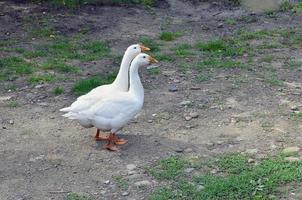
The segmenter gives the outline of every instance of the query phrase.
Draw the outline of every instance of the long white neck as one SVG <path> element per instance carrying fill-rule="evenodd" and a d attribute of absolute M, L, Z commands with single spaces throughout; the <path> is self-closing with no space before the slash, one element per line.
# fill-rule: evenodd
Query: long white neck
<path fill-rule="evenodd" d="M 131 55 L 130 57 L 129 52 L 126 51 L 123 57 L 119 71 L 115 80 L 112 84 L 114 86 L 122 90 L 123 91 L 128 91 L 128 73 L 130 65 L 130 64 L 132 60 Z"/>
<path fill-rule="evenodd" d="M 136 59 L 134 59 L 131 64 L 130 69 L 130 82 L 129 93 L 135 96 L 139 100 L 143 102 L 144 98 L 144 89 L 140 79 L 138 71 L 139 67 L 139 64 L 138 64 Z"/>

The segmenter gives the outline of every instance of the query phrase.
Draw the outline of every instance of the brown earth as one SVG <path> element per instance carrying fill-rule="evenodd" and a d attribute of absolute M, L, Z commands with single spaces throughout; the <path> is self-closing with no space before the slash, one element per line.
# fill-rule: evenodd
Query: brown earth
<path fill-rule="evenodd" d="M 301 134 L 302 128 L 301 121 L 293 120 L 290 116 L 292 109 L 302 109 L 301 98 L 302 73 L 301 68 L 292 70 L 282 68 L 285 58 L 302 59 L 302 48 L 294 49 L 286 48 L 277 50 L 268 50 L 268 54 L 274 54 L 272 65 L 277 71 L 278 78 L 286 83 L 281 86 L 269 86 L 256 74 L 262 66 L 255 64 L 252 71 L 236 69 L 219 69 L 214 71 L 210 80 L 203 82 L 195 82 L 196 72 L 183 73 L 178 66 L 178 61 L 160 63 L 161 74 L 153 75 L 143 70 L 141 74 L 145 88 L 145 103 L 143 109 L 134 121 L 123 128 L 123 135 L 129 142 L 116 153 L 103 150 L 102 145 L 93 140 L 95 129 L 84 129 L 76 123 L 62 117 L 59 109 L 72 103 L 76 97 L 70 91 L 75 80 L 95 74 L 102 74 L 117 69 L 118 65 L 108 58 L 92 62 L 87 62 L 81 65 L 82 71 L 80 75 L 70 75 L 72 79 L 51 84 L 43 83 L 41 87 L 28 86 L 21 78 L 16 80 L 17 90 L 11 92 L 1 87 L 1 97 L 11 97 L 21 105 L 13 108 L 7 106 L 7 101 L 2 98 L 0 102 L 0 118 L 2 125 L 0 132 L 0 199 L 17 200 L 24 199 L 63 199 L 68 191 L 87 195 L 96 199 L 147 199 L 151 192 L 160 184 L 145 173 L 144 167 L 161 158 L 176 154 L 191 156 L 207 157 L 226 152 L 239 152 L 254 151 L 258 157 L 275 152 L 288 146 L 301 146 L 302 138 Z M 0 30 L 1 38 L 16 38 L 19 42 L 19 46 L 29 48 L 32 43 L 21 43 L 24 36 L 23 19 L 29 15 L 42 16 L 44 11 L 50 17 L 57 30 L 66 35 L 76 32 L 87 25 L 91 31 L 84 37 L 95 39 L 106 40 L 115 53 L 122 54 L 126 47 L 137 42 L 142 35 L 157 38 L 162 30 L 180 31 L 186 34 L 172 42 L 163 42 L 162 51 L 167 50 L 179 43 L 192 43 L 196 41 L 233 34 L 237 29 L 244 28 L 251 30 L 263 29 L 294 28 L 301 30 L 302 16 L 289 13 L 278 13 L 277 18 L 269 18 L 263 14 L 250 15 L 244 8 L 206 2 L 194 4 L 176 0 L 169 1 L 170 7 L 145 9 L 138 7 L 96 7 L 88 6 L 75 11 L 57 10 L 50 10 L 41 5 L 19 4 L 8 2 L 0 2 Z M 113 180 L 113 176 L 123 176 L 129 183 L 128 196 L 122 196 L 123 192 Z M 253 16 L 256 20 L 249 22 L 242 20 L 231 26 L 225 23 L 226 19 L 239 19 L 243 16 Z M 51 95 L 51 89 L 62 84 L 67 92 L 58 96 Z M 133 184 L 143 180 L 149 180 L 152 185 L 142 188 L 138 187 Z M 187 121 L 184 116 L 191 112 L 197 112 L 199 116 Z M 135 164 L 137 168 L 129 174 L 127 164 Z M 175 85 L 179 91 L 169 92 L 170 85 Z M 297 195 L 302 190 L 301 185 L 293 188 Z M 184 60 L 188 63 L 201 58 L 196 57 Z M 283 199 L 299 199 L 299 196 L 288 196 Z M 180 105 L 184 101 L 190 101 L 189 105 Z M 263 56 L 256 53 L 256 60 Z M 0 56 L 6 56 L 6 52 L 1 52 Z"/>

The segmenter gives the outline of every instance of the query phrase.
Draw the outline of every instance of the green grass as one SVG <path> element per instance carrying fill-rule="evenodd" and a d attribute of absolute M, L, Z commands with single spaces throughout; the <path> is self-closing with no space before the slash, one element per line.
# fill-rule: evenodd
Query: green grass
<path fill-rule="evenodd" d="M 9 101 L 7 105 L 9 106 L 7 107 L 14 108 L 19 106 L 19 103 L 17 101 L 13 100 L 11 101 Z"/>
<path fill-rule="evenodd" d="M 293 4 L 288 0 L 283 0 L 280 5 L 279 8 L 280 11 L 285 12 L 290 10 L 293 9 Z"/>
<path fill-rule="evenodd" d="M 260 60 L 262 62 L 271 63 L 272 62 L 274 58 L 273 55 L 267 55 L 263 56 Z"/>
<path fill-rule="evenodd" d="M 167 180 L 173 179 L 181 175 L 183 171 L 183 169 L 187 166 L 187 162 L 184 160 L 180 159 L 177 157 L 174 156 L 160 161 L 154 166 L 152 167 L 147 167 L 146 169 L 149 174 L 161 180 L 164 179 L 169 179 Z"/>
<path fill-rule="evenodd" d="M 269 84 L 271 86 L 283 86 L 283 81 L 279 80 L 276 76 L 277 75 L 272 75 L 265 78 L 265 83 Z"/>
<path fill-rule="evenodd" d="M 192 46 L 188 44 L 179 44 L 175 47 L 171 49 L 176 53 L 174 54 L 178 57 L 185 57 L 193 55 L 192 48 Z"/>
<path fill-rule="evenodd" d="M 89 41 L 85 43 L 84 43 L 81 48 L 85 50 L 85 53 L 82 55 L 81 55 L 80 59 L 84 61 L 88 61 L 97 60 L 105 57 L 109 55 L 110 53 L 110 49 L 106 43 L 101 41 Z"/>
<path fill-rule="evenodd" d="M 91 198 L 87 197 L 83 195 L 80 195 L 75 193 L 71 193 L 67 195 L 64 199 L 65 200 L 94 200 Z"/>
<path fill-rule="evenodd" d="M 45 82 L 53 82 L 56 78 L 56 76 L 52 74 L 41 74 L 43 75 L 38 75 L 32 76 L 28 79 L 28 83 L 33 84 L 37 84 Z"/>
<path fill-rule="evenodd" d="M 202 82 L 210 80 L 211 76 L 208 74 L 203 74 L 205 73 L 198 75 L 196 78 L 196 79 L 198 82 Z"/>
<path fill-rule="evenodd" d="M 17 75 L 26 75 L 31 74 L 36 70 L 35 68 L 35 64 L 28 62 L 23 59 L 19 57 L 2 57 L 4 58 L 0 58 L 0 80 L 2 76 L 2 80 L 3 79 L 7 78 L 8 76 Z"/>
<path fill-rule="evenodd" d="M 194 174 L 193 177 L 183 175 L 180 173 L 175 176 L 168 176 L 168 178 L 161 175 L 173 170 L 169 168 L 165 170 L 165 173 L 161 172 L 159 176 L 155 173 L 155 178 L 168 181 L 165 186 L 155 192 L 150 198 L 152 200 L 161 200 L 172 199 L 179 200 L 186 199 L 191 200 L 214 199 L 248 199 L 259 200 L 270 199 L 270 195 L 274 195 L 279 194 L 278 188 L 283 185 L 289 183 L 302 182 L 302 162 L 286 162 L 283 155 L 268 157 L 258 161 L 257 164 L 252 163 L 248 163 L 249 155 L 234 154 L 222 155 L 217 159 L 203 163 L 200 167 L 203 168 L 199 174 Z M 173 163 L 182 163 L 187 161 L 180 158 L 173 157 Z M 218 173 L 214 174 L 210 173 L 211 169 L 218 169 Z M 179 171 L 177 167 L 174 167 L 175 171 Z M 201 185 L 203 188 L 199 189 Z"/>
<path fill-rule="evenodd" d="M 237 21 L 233 19 L 229 19 L 225 20 L 225 23 L 229 25 L 233 26 L 237 24 Z"/>
<path fill-rule="evenodd" d="M 156 60 L 160 61 L 173 62 L 171 61 L 175 60 L 174 56 L 170 54 L 167 54 L 155 53 L 154 56 L 156 59 Z"/>
<path fill-rule="evenodd" d="M 298 2 L 298 3 L 294 5 L 293 10 L 297 13 L 301 13 L 302 11 L 302 1 Z"/>
<path fill-rule="evenodd" d="M 23 52 L 23 56 L 26 58 L 34 58 L 41 57 L 45 57 L 47 56 L 47 52 L 45 50 L 37 48 L 38 49 L 36 49 L 32 51 L 25 51 Z"/>
<path fill-rule="evenodd" d="M 139 42 L 148 47 L 149 47 L 151 52 L 156 52 L 160 50 L 159 48 L 159 44 L 154 40 L 156 39 L 149 38 L 151 37 L 144 36 L 140 38 L 139 41 Z"/>
<path fill-rule="evenodd" d="M 147 70 L 148 73 L 154 75 L 159 75 L 161 71 L 160 72 L 160 68 L 156 67 L 157 68 L 151 68 Z"/>
<path fill-rule="evenodd" d="M 139 4 L 147 7 L 151 7 L 155 5 L 155 0 L 48 0 L 50 1 L 44 0 L 32 0 L 32 2 L 36 2 L 36 3 L 40 2 L 44 2 L 55 7 L 63 7 L 67 8 L 72 9 L 90 4 L 100 4 L 119 5 L 128 4 L 130 5 L 135 4 Z"/>
<path fill-rule="evenodd" d="M 176 39 L 178 37 L 179 37 L 183 35 L 179 32 L 162 32 L 160 35 L 160 39 L 164 41 L 172 41 Z"/>
<path fill-rule="evenodd" d="M 129 183 L 121 176 L 113 176 L 113 179 L 117 186 L 122 190 L 127 190 L 129 187 Z"/>
<path fill-rule="evenodd" d="M 200 70 L 205 69 L 221 68 L 225 69 L 230 68 L 244 68 L 245 66 L 244 64 L 239 61 L 237 61 L 232 59 L 228 59 L 212 58 L 208 58 L 210 59 L 206 59 L 198 63 L 197 62 L 196 68 Z"/>
<path fill-rule="evenodd" d="M 296 119 L 302 119 L 302 112 L 300 111 L 292 113 L 292 116 Z"/>
<path fill-rule="evenodd" d="M 42 64 L 42 68 L 47 70 L 52 69 L 50 70 L 55 70 L 59 72 L 68 73 L 72 72 L 74 73 L 78 73 L 80 70 L 80 68 L 67 64 L 62 60 L 58 59 L 49 59 L 44 63 Z"/>
<path fill-rule="evenodd" d="M 56 96 L 62 94 L 64 92 L 64 88 L 59 86 L 55 88 L 52 90 L 52 93 Z"/>
<path fill-rule="evenodd" d="M 289 60 L 287 61 L 286 61 L 284 65 L 286 69 L 287 68 L 291 69 L 296 68 L 302 68 L 302 60 Z"/>
<path fill-rule="evenodd" d="M 211 53 L 211 55 L 218 56 L 222 55 L 223 56 L 233 56 L 241 54 L 241 49 L 235 47 L 235 45 L 234 41 L 228 40 L 230 41 L 226 41 L 220 38 L 216 39 L 212 39 L 206 42 L 199 42 L 195 45 L 197 49 L 204 52 Z"/>
<path fill-rule="evenodd" d="M 30 37 L 39 38 L 46 38 L 52 36 L 50 35 L 54 35 L 55 31 L 53 28 L 49 27 L 43 27 L 37 26 L 39 27 L 30 26 L 30 29 L 28 31 Z"/>
<path fill-rule="evenodd" d="M 78 81 L 79 82 L 76 82 L 72 90 L 77 96 L 85 94 L 94 88 L 100 86 L 100 85 L 109 84 L 113 82 L 116 76 L 115 74 L 110 74 L 105 77 L 94 76 L 90 78 Z"/>

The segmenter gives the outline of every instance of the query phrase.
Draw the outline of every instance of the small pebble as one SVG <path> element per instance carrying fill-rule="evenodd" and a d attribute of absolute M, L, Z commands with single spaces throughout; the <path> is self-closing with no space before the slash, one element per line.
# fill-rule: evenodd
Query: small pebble
<path fill-rule="evenodd" d="M 188 121 L 189 121 L 193 118 L 190 116 L 185 116 L 185 120 Z"/>
<path fill-rule="evenodd" d="M 170 91 L 168 92 L 174 92 L 178 91 L 178 88 L 176 86 L 172 85 L 173 86 L 170 86 L 168 90 Z"/>
<path fill-rule="evenodd" d="M 202 191 L 204 188 L 204 186 L 202 185 L 198 185 L 197 187 L 197 191 Z"/>
<path fill-rule="evenodd" d="M 129 192 L 124 192 L 123 191 L 122 196 L 128 196 L 129 194 Z"/>
<path fill-rule="evenodd" d="M 190 173 L 195 170 L 194 169 L 194 168 L 187 168 L 183 171 L 186 173 Z"/>
<path fill-rule="evenodd" d="M 145 186 L 150 186 L 151 184 L 151 182 L 147 180 L 142 180 L 144 181 L 139 181 L 133 184 L 138 187 Z"/>
<path fill-rule="evenodd" d="M 190 111 L 189 116 L 193 118 L 198 118 L 199 116 L 200 115 L 196 112 L 191 112 Z"/>
<path fill-rule="evenodd" d="M 247 160 L 248 163 L 254 163 L 255 161 L 255 160 L 250 158 L 250 159 Z"/>
<path fill-rule="evenodd" d="M 194 150 L 191 148 L 187 148 L 183 151 L 186 153 L 190 153 Z"/>
<path fill-rule="evenodd" d="M 14 121 L 13 120 L 9 120 L 8 123 L 12 125 L 14 124 Z"/>
<path fill-rule="evenodd" d="M 178 147 L 175 149 L 173 150 L 178 153 L 181 153 L 185 150 L 183 148 L 179 147 Z"/>
<path fill-rule="evenodd" d="M 132 171 L 137 168 L 137 166 L 133 164 L 129 164 L 127 165 L 126 166 L 127 170 Z"/>
<path fill-rule="evenodd" d="M 223 26 L 223 23 L 219 23 L 217 27 L 219 28 L 223 28 L 224 24 Z"/>
<path fill-rule="evenodd" d="M 247 149 L 245 152 L 249 154 L 255 154 L 259 151 L 256 149 Z"/>
<path fill-rule="evenodd" d="M 179 103 L 179 104 L 183 106 L 188 105 L 192 104 L 191 103 L 191 101 L 187 100 L 185 101 L 183 101 Z"/>
<path fill-rule="evenodd" d="M 154 121 L 151 119 L 146 122 L 151 123 Z"/>
<path fill-rule="evenodd" d="M 104 184 L 109 184 L 110 182 L 110 180 L 106 180 L 105 182 L 104 180 Z"/>

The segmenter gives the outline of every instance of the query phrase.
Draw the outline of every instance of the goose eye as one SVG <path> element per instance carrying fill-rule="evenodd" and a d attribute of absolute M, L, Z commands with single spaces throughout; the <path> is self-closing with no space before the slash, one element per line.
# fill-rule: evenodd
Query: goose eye
<path fill-rule="evenodd" d="M 143 56 L 143 58 L 146 58 L 146 56 Z"/>
<path fill-rule="evenodd" d="M 134 49 L 137 49 L 137 47 L 134 47 Z"/>

